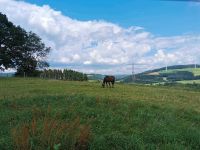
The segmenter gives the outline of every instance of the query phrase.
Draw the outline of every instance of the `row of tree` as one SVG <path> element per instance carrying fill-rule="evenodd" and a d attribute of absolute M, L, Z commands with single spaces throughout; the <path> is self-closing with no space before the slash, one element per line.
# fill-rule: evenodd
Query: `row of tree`
<path fill-rule="evenodd" d="M 0 11 L 0 70 L 5 70 L 9 68 L 16 69 L 17 71 L 15 75 L 17 76 L 32 77 L 39 77 L 52 79 L 67 80 L 72 80 L 81 81 L 88 80 L 87 75 L 82 73 L 71 70 L 50 70 L 52 69 L 46 70 L 46 69 L 45 68 L 49 67 L 49 65 L 45 60 L 51 49 L 50 47 L 46 47 L 39 36 L 32 32 L 28 32 L 19 26 L 14 25 L 13 23 L 8 20 L 7 16 L 3 14 Z M 41 72 L 44 68 L 45 70 Z"/>
<path fill-rule="evenodd" d="M 66 69 L 62 70 L 55 69 L 51 70 L 53 69 L 45 69 L 40 75 L 41 78 L 48 79 L 66 80 L 79 81 L 84 81 L 88 80 L 88 79 L 87 75 L 80 72 L 75 71 Z"/>
<path fill-rule="evenodd" d="M 8 21 L 7 17 L 3 14 L 0 11 L 0 70 L 4 70 L 10 68 L 16 69 L 17 71 L 16 75 L 24 75 L 25 72 L 28 76 L 31 76 L 36 73 L 38 69 L 44 68 L 49 66 L 45 59 L 47 55 L 50 51 L 50 47 L 46 47 L 39 36 L 32 32 L 28 32 L 19 26 L 15 26 L 12 22 Z"/>

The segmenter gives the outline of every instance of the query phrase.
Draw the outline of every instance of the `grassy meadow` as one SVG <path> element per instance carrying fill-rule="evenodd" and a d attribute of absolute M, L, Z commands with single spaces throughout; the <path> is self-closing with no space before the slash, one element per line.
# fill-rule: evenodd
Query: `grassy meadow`
<path fill-rule="evenodd" d="M 88 149 L 101 150 L 157 149 L 189 149 L 200 149 L 200 90 L 195 90 L 185 87 L 174 87 L 134 85 L 122 84 L 116 84 L 114 88 L 101 88 L 100 83 L 90 82 L 63 81 L 53 80 L 46 80 L 30 78 L 0 78 L 0 149 L 39 150 L 80 149 L 84 150 Z"/>

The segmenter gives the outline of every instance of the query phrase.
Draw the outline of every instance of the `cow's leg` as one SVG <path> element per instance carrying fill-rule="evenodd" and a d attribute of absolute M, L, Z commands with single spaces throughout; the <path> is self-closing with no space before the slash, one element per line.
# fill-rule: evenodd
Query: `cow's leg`
<path fill-rule="evenodd" d="M 104 88 L 105 87 L 105 83 L 102 83 L 102 87 Z"/>
<path fill-rule="evenodd" d="M 112 88 L 114 88 L 114 82 L 112 82 Z"/>

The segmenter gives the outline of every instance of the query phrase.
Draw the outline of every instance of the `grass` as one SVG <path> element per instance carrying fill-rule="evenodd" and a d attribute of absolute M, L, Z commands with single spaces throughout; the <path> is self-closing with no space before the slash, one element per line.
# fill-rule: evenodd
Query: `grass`
<path fill-rule="evenodd" d="M 26 149 L 24 150 L 34 149 L 38 150 L 51 149 L 88 149 L 90 134 L 90 127 L 87 125 L 84 126 L 80 124 L 80 119 L 79 117 L 75 119 L 76 120 L 70 122 L 62 121 L 56 118 L 48 116 L 42 119 L 36 118 L 34 117 L 30 123 L 27 123 L 15 128 L 11 131 L 13 139 L 13 143 L 14 149 L 19 150 Z"/>
<path fill-rule="evenodd" d="M 0 78 L 0 149 L 94 149 L 102 150 L 119 149 L 200 149 L 200 91 L 178 87 L 166 87 L 152 86 L 132 85 L 116 84 L 115 88 L 101 88 L 99 83 L 67 81 L 45 80 L 29 78 L 25 79 L 21 78 Z"/>

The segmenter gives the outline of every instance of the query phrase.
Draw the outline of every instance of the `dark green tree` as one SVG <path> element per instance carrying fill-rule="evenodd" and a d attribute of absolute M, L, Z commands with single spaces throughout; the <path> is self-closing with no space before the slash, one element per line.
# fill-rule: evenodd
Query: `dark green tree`
<path fill-rule="evenodd" d="M 19 26 L 15 26 L 12 22 L 8 21 L 7 16 L 0 13 L 0 68 L 1 70 L 11 68 L 15 68 L 17 71 L 16 75 L 22 75 L 25 73 L 30 76 L 37 74 L 37 70 L 43 68 L 47 67 L 49 66 L 45 59 L 47 55 L 50 51 L 50 47 L 46 47 L 39 36 L 32 32 L 27 32 Z"/>
<path fill-rule="evenodd" d="M 81 81 L 86 81 L 88 80 L 87 75 L 80 72 L 75 71 L 71 70 L 64 69 L 63 71 L 58 69 L 52 69 L 54 70 L 48 69 L 50 70 L 43 69 L 45 70 L 41 72 L 40 77 L 43 78 L 55 79 L 60 80 L 66 80 Z"/>

